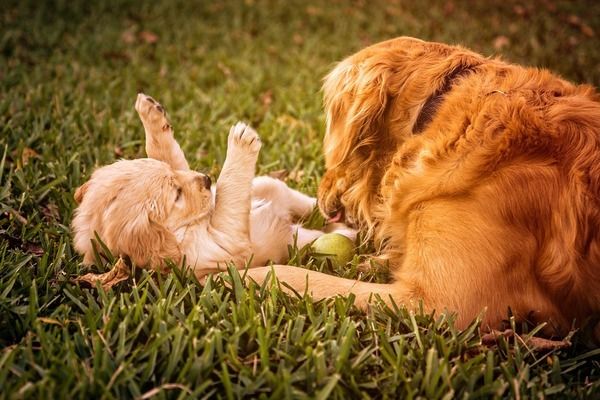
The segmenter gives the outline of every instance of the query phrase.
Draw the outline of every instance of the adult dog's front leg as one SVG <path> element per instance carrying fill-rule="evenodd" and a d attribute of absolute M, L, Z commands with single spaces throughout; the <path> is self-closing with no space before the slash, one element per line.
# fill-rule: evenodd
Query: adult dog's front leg
<path fill-rule="evenodd" d="M 366 308 L 368 303 L 376 300 L 378 295 L 385 303 L 391 304 L 390 298 L 399 303 L 415 308 L 419 303 L 410 294 L 409 287 L 399 282 L 387 284 L 372 283 L 338 277 L 298 267 L 283 265 L 275 265 L 267 267 L 262 267 L 249 269 L 243 273 L 247 281 L 252 280 L 261 285 L 273 273 L 281 283 L 285 283 L 281 288 L 288 293 L 294 291 L 300 294 L 308 293 L 314 300 L 318 300 L 338 296 L 355 295 L 355 304 L 361 308 Z"/>
<path fill-rule="evenodd" d="M 145 130 L 146 150 L 148 157 L 165 162 L 170 165 L 173 169 L 180 170 L 189 170 L 189 166 L 182 150 L 174 137 L 173 129 L 166 116 L 164 108 L 153 98 L 142 93 L 139 93 L 136 100 L 135 108 L 143 124 Z"/>
<path fill-rule="evenodd" d="M 216 185 L 215 209 L 210 224 L 213 235 L 218 243 L 231 254 L 251 253 L 249 229 L 250 221 L 251 192 L 252 180 L 255 174 L 255 168 L 261 144 L 258 134 L 250 127 L 243 123 L 239 122 L 229 131 L 226 159 Z"/>

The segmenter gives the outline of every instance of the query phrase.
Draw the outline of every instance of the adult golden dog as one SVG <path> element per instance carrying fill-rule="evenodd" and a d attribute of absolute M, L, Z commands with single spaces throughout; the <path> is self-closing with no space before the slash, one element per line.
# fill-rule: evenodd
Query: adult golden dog
<path fill-rule="evenodd" d="M 364 306 L 373 293 L 413 308 L 421 299 L 427 310 L 449 310 L 458 313 L 458 326 L 463 326 L 486 309 L 484 324 L 485 328 L 499 328 L 510 310 L 520 320 L 549 323 L 547 333 L 562 334 L 600 311 L 600 98 L 591 86 L 572 84 L 547 71 L 513 65 L 484 57 L 460 47 L 425 42 L 410 38 L 397 38 L 368 47 L 339 63 L 325 79 L 324 88 L 327 128 L 324 143 L 326 171 L 319 189 L 318 204 L 325 215 L 340 217 L 369 233 L 380 247 L 380 256 L 388 261 L 394 280 L 388 284 L 374 284 L 349 280 L 288 266 L 274 266 L 276 275 L 300 292 L 307 290 L 316 298 L 355 293 L 357 304 Z M 259 281 L 266 279 L 271 267 L 248 270 L 248 276 Z"/>

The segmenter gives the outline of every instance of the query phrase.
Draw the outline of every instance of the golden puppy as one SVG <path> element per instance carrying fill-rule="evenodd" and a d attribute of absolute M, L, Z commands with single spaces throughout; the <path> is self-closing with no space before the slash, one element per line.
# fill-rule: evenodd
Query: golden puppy
<path fill-rule="evenodd" d="M 591 86 L 572 84 L 544 70 L 526 68 L 489 59 L 462 48 L 408 38 L 398 38 L 368 47 L 341 62 L 325 79 L 324 89 L 327 129 L 324 141 L 326 172 L 319 188 L 318 203 L 324 214 L 344 219 L 369 233 L 380 247 L 380 257 L 388 261 L 394 280 L 388 284 L 375 284 L 353 281 L 281 265 L 274 269 L 277 276 L 300 292 L 307 290 L 316 298 L 352 293 L 363 307 L 373 293 L 413 308 L 421 299 L 427 310 L 450 310 L 458 313 L 458 326 L 464 326 L 486 308 L 484 327 L 499 328 L 510 310 L 518 319 L 549 323 L 547 333 L 563 334 L 600 310 L 600 98 Z M 253 280 L 264 280 L 270 268 L 261 268 L 248 271 Z"/>
<path fill-rule="evenodd" d="M 147 159 L 123 160 L 96 170 L 88 182 L 76 191 L 75 197 L 79 204 L 72 223 L 75 249 L 84 256 L 84 263 L 91 263 L 94 259 L 93 241 L 96 233 L 114 255 L 127 256 L 139 266 L 162 267 L 168 259 L 179 263 L 184 257 L 198 277 L 217 271 L 229 261 L 242 268 L 252 255 L 251 266 L 266 265 L 268 261 L 283 262 L 288 254 L 288 245 L 293 243 L 296 233 L 298 246 L 303 246 L 320 236 L 322 232 L 302 228 L 291 223 L 292 216 L 303 216 L 309 214 L 315 206 L 315 199 L 288 188 L 283 182 L 267 177 L 254 177 L 255 166 L 261 144 L 259 137 L 254 130 L 242 123 L 236 124 L 229 133 L 226 159 L 214 191 L 207 176 L 190 170 L 183 153 L 173 136 L 173 132 L 161 105 L 147 95 L 139 94 L 135 107 L 145 127 Z M 344 230 L 345 234 L 352 235 L 351 230 Z"/>

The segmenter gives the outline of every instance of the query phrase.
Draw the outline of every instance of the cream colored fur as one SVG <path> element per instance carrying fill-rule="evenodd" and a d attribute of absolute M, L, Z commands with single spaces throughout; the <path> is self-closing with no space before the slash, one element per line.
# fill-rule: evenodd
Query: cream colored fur
<path fill-rule="evenodd" d="M 305 229 L 293 223 L 294 218 L 308 215 L 315 207 L 315 199 L 287 187 L 283 182 L 267 177 L 255 177 L 254 170 L 261 144 L 258 134 L 247 125 L 238 122 L 229 132 L 226 159 L 215 187 L 211 191 L 210 180 L 204 175 L 190 170 L 184 154 L 174 138 L 172 128 L 167 120 L 162 106 L 149 96 L 139 94 L 135 106 L 145 128 L 147 159 L 123 160 L 96 170 L 88 182 L 76 191 L 76 199 L 79 203 L 72 223 L 75 249 L 84 255 L 84 263 L 94 262 L 93 242 L 96 233 L 114 254 L 131 258 L 137 265 L 152 268 L 163 268 L 167 260 L 181 262 L 185 256 L 186 264 L 192 267 L 198 277 L 221 270 L 230 262 L 239 267 L 265 265 L 270 261 L 284 262 L 288 254 L 288 245 L 293 244 L 296 236 L 298 246 L 303 246 L 320 236 L 323 232 Z M 351 230 L 343 232 L 352 235 Z"/>

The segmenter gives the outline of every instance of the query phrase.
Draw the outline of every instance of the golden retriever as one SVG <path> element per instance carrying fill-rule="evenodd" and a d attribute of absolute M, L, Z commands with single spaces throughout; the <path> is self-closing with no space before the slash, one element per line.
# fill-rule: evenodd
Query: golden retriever
<path fill-rule="evenodd" d="M 343 219 L 369 234 L 380 248 L 378 257 L 387 260 L 394 279 L 390 284 L 376 284 L 350 280 L 289 266 L 266 267 L 249 270 L 248 277 L 262 282 L 272 269 L 278 277 L 300 292 L 307 290 L 316 299 L 353 293 L 359 306 L 365 306 L 373 294 L 413 308 L 421 301 L 427 310 L 449 310 L 457 313 L 457 325 L 462 328 L 485 309 L 484 328 L 500 328 L 510 310 L 516 318 L 534 323 L 548 322 L 547 334 L 562 334 L 600 311 L 600 97 L 592 87 L 570 83 L 545 70 L 527 68 L 484 57 L 463 48 L 402 37 L 367 47 L 339 63 L 323 81 L 327 125 L 324 146 L 326 170 L 318 191 L 318 204 L 324 214 Z"/>
<path fill-rule="evenodd" d="M 167 261 L 182 262 L 183 257 L 198 277 L 221 270 L 229 261 L 240 267 L 266 265 L 269 261 L 284 262 L 288 254 L 288 246 L 296 241 L 300 248 L 322 235 L 321 231 L 305 229 L 292 223 L 292 217 L 310 215 L 317 200 L 289 188 L 283 182 L 267 177 L 253 177 L 261 143 L 256 131 L 241 122 L 232 127 L 229 134 L 226 158 L 215 189 L 211 191 L 211 181 L 207 176 L 190 170 L 184 155 L 175 138 L 162 106 L 149 96 L 139 93 L 135 107 L 145 127 L 147 159 L 123 160 L 96 170 L 88 181 L 76 191 L 75 198 L 79 204 L 72 223 L 75 250 L 84 255 L 84 264 L 94 262 L 94 242 L 96 234 L 113 254 L 128 257 L 139 266 L 164 269 Z M 352 230 L 342 228 L 338 231 L 351 237 L 355 234 Z"/>

